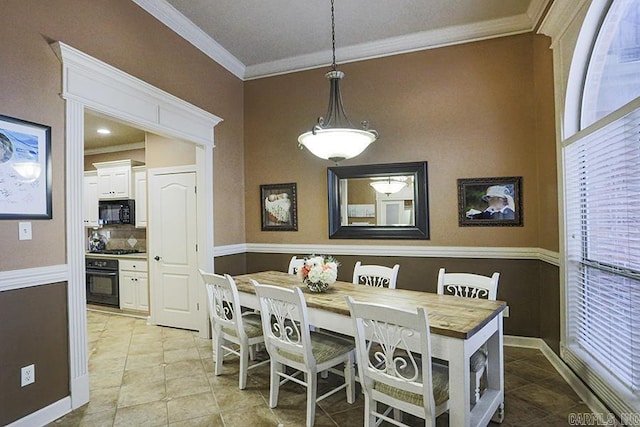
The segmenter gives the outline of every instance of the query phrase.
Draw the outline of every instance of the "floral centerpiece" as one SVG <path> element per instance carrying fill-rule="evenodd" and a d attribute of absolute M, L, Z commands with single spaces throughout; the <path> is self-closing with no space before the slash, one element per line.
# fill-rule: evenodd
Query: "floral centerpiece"
<path fill-rule="evenodd" d="M 336 281 L 339 263 L 333 256 L 323 255 L 311 255 L 304 258 L 304 262 L 303 266 L 299 268 L 297 274 L 307 286 L 311 292 L 322 292 L 326 291 L 328 287 Z"/>

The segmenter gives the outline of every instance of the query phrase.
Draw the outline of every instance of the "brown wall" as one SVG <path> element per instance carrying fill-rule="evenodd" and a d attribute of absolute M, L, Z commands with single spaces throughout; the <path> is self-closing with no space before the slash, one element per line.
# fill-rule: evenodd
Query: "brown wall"
<path fill-rule="evenodd" d="M 224 119 L 215 129 L 214 178 L 214 192 L 228 200 L 234 210 L 227 210 L 226 206 L 216 205 L 215 243 L 224 245 L 244 242 L 244 200 L 235 196 L 238 183 L 243 184 L 243 82 L 214 62 L 132 2 L 117 0 L 55 0 L 44 2 L 37 0 L 4 0 L 2 5 L 0 37 L 3 41 L 0 56 L 3 66 L 0 75 L 0 99 L 3 105 L 0 113 L 52 126 L 53 182 L 53 221 L 33 221 L 33 241 L 18 241 L 17 221 L 0 221 L 2 244 L 10 245 L 12 256 L 0 260 L 1 270 L 60 264 L 65 263 L 64 186 L 64 102 L 59 95 L 61 91 L 61 65 L 48 43 L 61 41 L 191 103 Z"/>
<path fill-rule="evenodd" d="M 2 0 L 0 15 L 0 114 L 52 126 L 53 220 L 32 220 L 33 241 L 18 241 L 18 220 L 0 220 L 0 271 L 66 264 L 65 183 L 65 102 L 60 96 L 62 89 L 61 64 L 49 45 L 52 41 L 61 41 L 224 119 L 215 129 L 214 172 L 214 192 L 227 202 L 215 204 L 215 240 L 218 245 L 245 243 L 244 198 L 236 196 L 243 185 L 243 82 L 214 62 L 132 2 L 120 0 Z M 15 391 L 15 381 L 3 377 L 0 383 L 0 417 L 20 418 L 69 394 L 66 314 L 63 322 L 40 321 L 42 315 L 66 310 L 66 297 L 52 298 L 48 293 L 56 290 L 59 285 L 46 285 L 23 290 L 29 298 L 16 298 L 13 291 L 0 292 L 0 315 L 2 340 L 1 374 L 14 376 L 17 372 L 15 366 L 25 366 L 25 357 L 31 357 L 33 342 L 50 343 L 49 336 L 60 337 L 57 344 L 38 349 L 41 356 L 55 351 L 49 363 L 39 362 L 37 392 L 29 393 L 30 387 Z M 38 301 L 47 301 L 47 307 L 39 308 Z M 0 418 L 0 424 L 5 424 L 10 419 Z M 13 395 L 23 398 L 19 403 Z"/>
<path fill-rule="evenodd" d="M 539 175 L 543 174 L 544 201 L 551 204 L 551 213 L 556 211 L 555 170 L 551 51 L 540 47 L 549 42 L 546 37 L 530 34 L 514 36 L 348 64 L 338 67 L 347 74 L 342 83 L 345 107 L 352 122 L 368 119 L 372 127 L 380 131 L 380 138 L 361 155 L 342 164 L 370 164 L 427 160 L 429 164 L 429 184 L 431 240 L 415 242 L 384 241 L 385 244 L 456 246 L 544 247 L 551 250 L 557 250 L 557 232 L 545 232 L 545 239 L 539 239 L 541 223 L 546 227 L 552 220 L 540 220 L 539 208 L 548 216 L 548 210 L 540 207 Z M 327 70 L 319 69 L 246 82 L 245 93 L 246 234 L 248 243 L 328 243 L 326 180 L 326 169 L 331 163 L 314 157 L 309 151 L 296 149 L 298 135 L 312 126 L 317 116 L 324 114 L 328 100 L 328 81 L 322 76 Z M 457 178 L 523 176 L 524 227 L 458 227 Z M 298 182 L 299 232 L 263 232 L 260 228 L 259 184 Z M 358 242 L 330 241 L 334 244 Z M 537 131 L 537 122 L 545 127 Z"/>
<path fill-rule="evenodd" d="M 2 292 L 0 298 L 0 376 L 0 425 L 5 425 L 57 401 L 69 395 L 69 358 L 67 328 L 66 283 L 57 283 L 49 285 Z M 24 387 L 20 387 L 21 367 L 35 364 L 35 382 Z"/>
<path fill-rule="evenodd" d="M 195 144 L 187 142 L 176 140 L 172 138 L 167 138 L 152 134 L 147 134 L 146 164 L 148 168 L 158 168 L 174 166 L 191 165 L 195 165 L 196 157 L 196 153 Z"/>

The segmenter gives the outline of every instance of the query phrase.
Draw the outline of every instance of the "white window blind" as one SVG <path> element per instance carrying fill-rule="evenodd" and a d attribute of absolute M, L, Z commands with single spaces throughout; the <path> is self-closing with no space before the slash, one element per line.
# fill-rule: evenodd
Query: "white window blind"
<path fill-rule="evenodd" d="M 597 389 L 596 384 L 605 384 L 607 390 L 618 390 L 617 396 L 635 394 L 640 388 L 640 108 L 577 140 L 564 148 L 565 217 L 566 223 L 568 350 L 575 350 L 571 355 L 585 355 L 573 367 L 587 383 L 591 374 L 598 373 L 597 381 L 589 385 Z M 580 370 L 595 364 L 599 366 L 587 375 Z"/>

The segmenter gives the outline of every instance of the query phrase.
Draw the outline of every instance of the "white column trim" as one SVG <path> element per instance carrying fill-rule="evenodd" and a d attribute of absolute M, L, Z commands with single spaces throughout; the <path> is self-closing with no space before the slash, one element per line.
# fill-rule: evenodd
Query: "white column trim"
<path fill-rule="evenodd" d="M 89 401 L 89 384 L 86 321 L 86 299 L 84 258 L 85 242 L 82 214 L 84 163 L 84 111 L 87 107 L 147 131 L 193 143 L 205 149 L 196 149 L 196 173 L 200 183 L 204 178 L 212 181 L 213 167 L 214 128 L 222 119 L 71 47 L 61 42 L 55 42 L 51 46 L 62 62 L 62 96 L 66 102 L 66 207 L 68 282 L 68 326 L 69 330 L 71 407 L 75 409 Z M 198 229 L 211 230 L 211 234 L 201 233 L 198 241 L 202 249 L 214 247 L 212 227 L 207 221 L 213 221 L 213 209 L 207 210 L 208 215 L 198 219 Z M 213 198 L 213 185 L 204 184 L 197 201 L 201 204 Z M 200 327 L 205 330 L 208 326 L 208 322 L 202 321 Z M 201 299 L 201 306 L 205 306 L 205 299 Z"/>
<path fill-rule="evenodd" d="M 73 100 L 67 100 L 66 108 L 66 232 L 68 273 L 69 278 L 67 294 L 68 302 L 69 354 L 71 403 L 73 410 L 89 402 L 89 378 L 87 344 L 86 303 L 86 284 L 84 256 L 85 252 L 85 231 L 83 225 L 83 181 L 84 161 L 83 157 L 84 141 L 84 108 L 82 104 Z"/>
<path fill-rule="evenodd" d="M 61 42 L 56 42 L 50 45 L 63 63 L 63 97 L 67 100 L 76 100 L 85 106 L 125 121 L 144 130 L 148 130 L 204 145 L 213 145 L 213 129 L 222 119 L 214 115 L 113 67 Z"/>

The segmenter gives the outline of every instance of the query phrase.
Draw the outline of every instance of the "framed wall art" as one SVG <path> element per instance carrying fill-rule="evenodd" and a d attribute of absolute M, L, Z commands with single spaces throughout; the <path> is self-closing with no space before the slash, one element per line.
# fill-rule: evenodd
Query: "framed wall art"
<path fill-rule="evenodd" d="M 501 177 L 499 178 L 484 178 L 458 179 L 459 226 L 523 226 L 522 207 L 522 196 L 521 177 Z"/>
<path fill-rule="evenodd" d="M 286 183 L 284 184 L 276 184 L 260 185 L 262 231 L 298 231 L 297 218 L 297 198 L 296 183 Z"/>
<path fill-rule="evenodd" d="M 0 115 L 0 219 L 52 219 L 51 182 L 51 127 L 6 116 Z"/>

